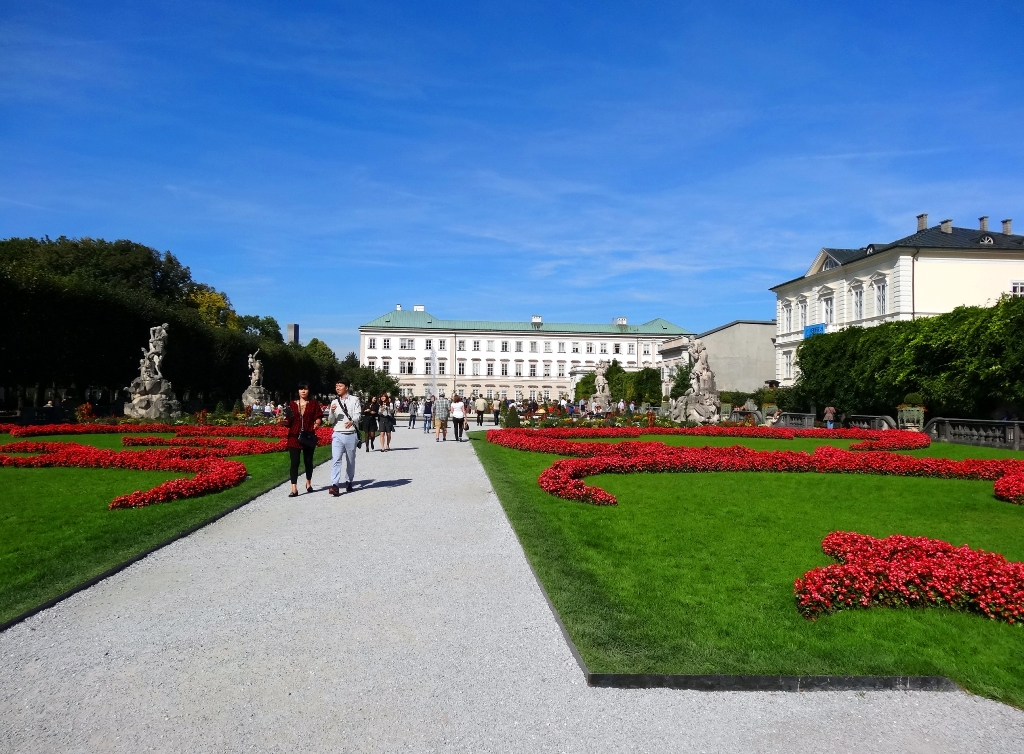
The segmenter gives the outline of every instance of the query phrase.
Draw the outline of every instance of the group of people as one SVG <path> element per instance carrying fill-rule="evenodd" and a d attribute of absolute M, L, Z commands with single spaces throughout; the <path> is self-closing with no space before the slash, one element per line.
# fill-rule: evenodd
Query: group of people
<path fill-rule="evenodd" d="M 468 396 L 462 397 L 455 395 L 450 399 L 442 395 L 435 398 L 431 397 L 426 398 L 421 406 L 416 398 L 408 404 L 408 428 L 415 428 L 418 415 L 422 416 L 423 433 L 428 433 L 433 429 L 435 436 L 435 442 L 442 442 L 447 440 L 449 418 L 453 426 L 455 440 L 460 443 L 464 438 L 464 432 L 468 429 L 470 416 L 475 413 L 477 426 L 483 426 L 486 413 L 491 409 L 494 425 L 498 426 L 501 402 L 497 397 L 490 401 L 480 396 L 474 399 Z"/>

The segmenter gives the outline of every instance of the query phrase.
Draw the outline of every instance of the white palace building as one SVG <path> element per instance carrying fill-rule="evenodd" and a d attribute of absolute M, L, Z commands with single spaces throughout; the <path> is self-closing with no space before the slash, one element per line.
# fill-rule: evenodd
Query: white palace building
<path fill-rule="evenodd" d="M 579 378 L 593 371 L 598 361 L 616 359 L 629 372 L 648 367 L 662 369 L 661 344 L 690 332 L 661 318 L 639 325 L 630 325 L 624 317 L 607 324 L 544 323 L 541 316 L 533 316 L 530 322 L 512 322 L 438 319 L 417 304 L 411 312 L 400 306 L 360 327 L 360 364 L 395 375 L 405 395 L 453 394 L 542 400 L 572 395 Z"/>
<path fill-rule="evenodd" d="M 884 322 L 913 319 L 949 312 L 959 305 L 992 306 L 1003 294 L 1024 295 L 1024 236 L 1012 234 L 1012 220 L 1002 220 L 1002 231 L 989 230 L 987 217 L 980 218 L 978 229 L 954 227 L 952 220 L 943 220 L 938 226 L 928 227 L 927 214 L 918 215 L 917 233 L 887 244 L 871 244 L 859 249 L 822 248 L 805 275 L 771 288 L 777 295 L 775 352 L 776 379 L 783 385 L 792 385 L 797 375 L 796 350 L 803 338 L 852 326 L 872 326 Z"/>

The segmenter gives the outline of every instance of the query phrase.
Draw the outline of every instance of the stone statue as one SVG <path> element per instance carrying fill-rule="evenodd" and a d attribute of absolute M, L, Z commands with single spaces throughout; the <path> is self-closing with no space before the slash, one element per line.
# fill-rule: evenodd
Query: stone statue
<path fill-rule="evenodd" d="M 248 355 L 248 366 L 251 371 L 250 380 L 250 385 L 245 391 L 242 396 L 242 402 L 245 407 L 250 407 L 254 405 L 264 405 L 270 401 L 271 397 L 269 393 L 263 386 L 264 369 L 262 361 L 256 358 L 260 350 L 258 347 L 255 352 Z"/>
<path fill-rule="evenodd" d="M 172 384 L 163 378 L 162 365 L 165 354 L 168 324 L 163 324 L 150 328 L 150 337 L 149 348 L 142 347 L 143 357 L 140 361 L 139 374 L 126 389 L 132 401 L 124 404 L 124 414 L 129 417 L 143 419 L 174 419 L 181 416 L 180 404 L 172 390 Z"/>
<path fill-rule="evenodd" d="M 611 397 L 609 384 L 606 377 L 606 373 L 611 364 L 607 361 L 603 360 L 599 361 L 595 369 L 595 393 L 592 397 L 592 404 L 595 408 L 599 407 L 602 411 L 607 412 L 611 405 Z"/>
<path fill-rule="evenodd" d="M 701 424 L 719 423 L 721 405 L 715 381 L 714 374 L 709 365 L 707 348 L 699 339 L 691 338 L 687 348 L 692 366 L 690 376 L 690 388 L 681 398 L 670 401 L 670 417 L 676 422 L 693 422 Z"/>

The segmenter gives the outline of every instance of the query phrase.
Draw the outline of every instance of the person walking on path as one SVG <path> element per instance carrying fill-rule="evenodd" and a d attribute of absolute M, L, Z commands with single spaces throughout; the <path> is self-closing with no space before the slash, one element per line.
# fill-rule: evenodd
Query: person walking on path
<path fill-rule="evenodd" d="M 825 408 L 823 417 L 826 423 L 828 429 L 834 429 L 834 422 L 836 413 L 836 409 L 831 404 Z"/>
<path fill-rule="evenodd" d="M 309 384 L 301 381 L 298 385 L 298 399 L 291 402 L 279 421 L 288 428 L 286 444 L 290 457 L 290 472 L 291 490 L 289 497 L 298 497 L 297 485 L 300 454 L 303 460 L 306 479 L 306 493 L 313 492 L 311 481 L 313 470 L 313 456 L 317 443 L 315 431 L 320 427 L 323 408 L 316 400 L 309 398 Z"/>
<path fill-rule="evenodd" d="M 361 421 L 362 421 L 362 428 L 366 438 L 365 451 L 368 452 L 374 448 L 375 438 L 378 427 L 377 416 L 379 408 L 379 399 L 375 396 L 373 396 L 368 406 L 363 409 Z"/>
<path fill-rule="evenodd" d="M 378 414 L 378 426 L 382 445 L 381 452 L 386 452 L 390 450 L 391 438 L 396 425 L 394 404 L 389 394 L 381 393 Z"/>
<path fill-rule="evenodd" d="M 408 420 L 408 428 L 411 429 L 415 428 L 418 406 L 418 402 L 414 397 L 410 402 L 408 408 L 409 419 Z"/>
<path fill-rule="evenodd" d="M 493 414 L 494 427 L 497 427 L 499 423 L 500 412 L 501 402 L 499 398 L 495 397 L 491 406 Z"/>
<path fill-rule="evenodd" d="M 442 433 L 444 442 L 447 438 L 447 427 L 448 423 L 450 402 L 443 395 L 435 399 L 433 407 L 433 422 L 435 430 L 435 442 L 442 441 Z"/>
<path fill-rule="evenodd" d="M 428 434 L 432 426 L 432 416 L 433 398 L 425 400 L 423 407 L 423 432 Z"/>
<path fill-rule="evenodd" d="M 486 399 L 485 400 L 482 395 L 477 397 L 475 403 L 476 417 L 477 421 L 476 422 L 477 426 L 482 427 L 484 423 L 484 416 L 488 406 Z"/>
<path fill-rule="evenodd" d="M 358 436 L 357 422 L 363 413 L 360 400 L 348 392 L 348 383 L 340 379 L 335 386 L 336 397 L 330 404 L 327 423 L 333 427 L 332 449 L 331 486 L 328 494 L 336 497 L 340 495 L 342 457 L 346 459 L 346 492 L 352 492 L 352 483 L 354 478 Z"/>
<path fill-rule="evenodd" d="M 466 404 L 458 395 L 454 395 L 450 406 L 450 410 L 453 422 L 455 438 L 456 442 L 461 442 L 466 419 L 466 413 L 467 409 Z"/>

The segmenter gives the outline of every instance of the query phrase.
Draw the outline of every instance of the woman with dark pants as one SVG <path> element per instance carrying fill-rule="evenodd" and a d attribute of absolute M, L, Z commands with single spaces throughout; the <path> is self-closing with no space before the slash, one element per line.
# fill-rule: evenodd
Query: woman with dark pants
<path fill-rule="evenodd" d="M 378 428 L 382 445 L 381 452 L 386 452 L 390 450 L 392 432 L 394 431 L 396 422 L 395 417 L 395 405 L 388 393 L 382 393 L 379 400 L 378 415 Z"/>
<path fill-rule="evenodd" d="M 299 431 L 314 432 L 321 426 L 323 414 L 323 406 L 314 399 L 310 399 L 308 382 L 300 382 L 298 386 L 298 399 L 288 404 L 288 411 L 283 413 L 280 423 L 288 427 L 286 444 L 290 457 L 290 472 L 291 488 L 290 497 L 298 496 L 297 485 L 300 454 L 303 460 L 306 479 L 306 493 L 313 492 L 311 481 L 313 470 L 313 457 L 316 446 L 306 447 L 299 442 Z"/>
<path fill-rule="evenodd" d="M 379 400 L 375 395 L 368 406 L 363 410 L 362 425 L 362 429 L 366 434 L 365 450 L 368 452 L 374 448 L 375 435 L 378 429 L 377 417 L 379 409 Z"/>

